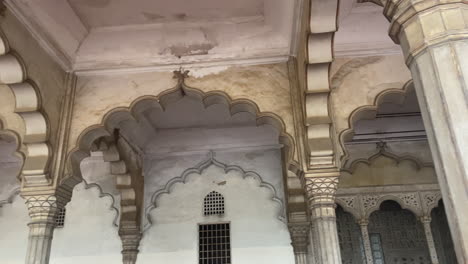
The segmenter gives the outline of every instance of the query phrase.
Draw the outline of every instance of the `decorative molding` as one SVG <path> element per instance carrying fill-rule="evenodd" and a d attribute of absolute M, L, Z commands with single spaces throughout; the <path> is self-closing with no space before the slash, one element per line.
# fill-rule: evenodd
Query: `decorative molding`
<path fill-rule="evenodd" d="M 394 161 L 398 167 L 402 162 L 410 162 L 415 166 L 417 171 L 418 171 L 424 168 L 430 168 L 434 169 L 434 164 L 420 161 L 418 158 L 408 155 L 403 156 L 399 156 L 387 151 L 385 142 L 379 142 L 375 145 L 377 145 L 378 152 L 366 159 L 363 158 L 354 160 L 350 165 L 343 168 L 342 170 L 351 174 L 354 174 L 356 170 L 360 164 L 365 164 L 366 166 L 371 167 L 375 161 L 381 157 L 385 157 Z"/>
<path fill-rule="evenodd" d="M 310 207 L 325 205 L 326 206 L 330 204 L 335 204 L 335 197 L 336 191 L 338 187 L 338 176 L 327 176 L 323 177 L 305 177 L 305 183 L 306 195 L 308 199 Z"/>
<path fill-rule="evenodd" d="M 338 0 L 318 0 L 310 1 L 310 14 L 309 21 L 310 29 L 307 40 L 307 66 L 305 100 L 305 118 L 307 145 L 308 161 L 307 168 L 311 170 L 327 168 L 331 169 L 339 167 L 334 137 L 334 128 L 330 111 L 330 101 L 329 97 L 330 91 L 330 83 L 329 79 L 330 65 L 334 59 L 333 52 L 333 39 L 334 35 L 337 30 L 337 24 Z"/>
<path fill-rule="evenodd" d="M 2 129 L 14 131 L 15 136 L 18 143 L 18 148 L 17 152 L 21 152 L 24 161 L 21 173 L 21 180 L 23 180 L 23 188 L 31 185 L 38 186 L 48 186 L 53 182 L 47 171 L 51 156 L 49 144 L 49 125 L 46 116 L 42 113 L 41 98 L 36 86 L 31 80 L 27 80 L 27 74 L 25 66 L 17 54 L 10 51 L 8 43 L 3 33 L 0 33 L 0 84 L 4 84 L 9 88 L 13 95 L 15 108 L 13 113 L 2 113 L 1 120 L 5 120 L 2 125 Z M 21 121 L 18 123 L 17 119 L 9 114 L 15 114 L 19 116 Z M 21 130 L 16 128 L 22 128 Z"/>
<path fill-rule="evenodd" d="M 293 248 L 295 254 L 307 254 L 308 250 L 310 229 L 311 224 L 308 222 L 293 222 L 288 224 L 288 228 L 290 233 L 291 240 L 291 244 Z"/>
<path fill-rule="evenodd" d="M 247 171 L 243 170 L 240 166 L 232 165 L 227 165 L 217 160 L 214 156 L 214 152 L 210 151 L 208 158 L 197 165 L 184 171 L 181 176 L 173 178 L 167 182 L 163 188 L 156 191 L 151 195 L 150 205 L 145 209 L 145 215 L 148 221 L 143 230 L 143 232 L 147 230 L 153 223 L 151 217 L 151 211 L 157 207 L 157 201 L 160 196 L 164 194 L 170 194 L 173 187 L 176 183 L 185 183 L 188 176 L 192 174 L 196 174 L 201 175 L 205 169 L 212 165 L 223 169 L 225 173 L 232 171 L 237 172 L 241 174 L 243 179 L 250 177 L 254 178 L 260 183 L 259 187 L 269 189 L 272 193 L 272 201 L 279 205 L 278 215 L 278 219 L 286 224 L 286 219 L 284 213 L 285 210 L 283 202 L 278 196 L 277 191 L 274 186 L 269 183 L 264 181 L 259 174 L 253 171 Z"/>
<path fill-rule="evenodd" d="M 431 210 L 438 206 L 438 202 L 442 197 L 439 188 L 436 184 L 419 184 L 417 185 L 398 185 L 378 187 L 368 187 L 348 188 L 340 189 L 336 196 L 336 201 L 346 212 L 350 213 L 355 217 L 356 221 L 367 221 L 372 212 L 379 210 L 380 204 L 386 200 L 391 200 L 397 202 L 404 209 L 410 210 L 413 213 L 418 217 L 426 216 L 430 216 Z M 354 198 L 356 202 L 348 202 Z"/>

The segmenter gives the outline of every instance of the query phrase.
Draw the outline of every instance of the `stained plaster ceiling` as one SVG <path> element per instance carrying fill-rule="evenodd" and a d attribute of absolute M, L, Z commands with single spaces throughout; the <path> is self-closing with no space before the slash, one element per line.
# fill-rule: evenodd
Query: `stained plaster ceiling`
<path fill-rule="evenodd" d="M 352 56 L 367 56 L 378 55 L 397 54 L 401 53 L 400 47 L 393 42 L 388 35 L 388 29 L 390 24 L 384 16 L 382 7 L 372 3 L 357 3 L 357 0 L 341 0 L 340 3 L 338 22 L 339 29 L 335 36 L 334 43 L 335 57 Z"/>
<path fill-rule="evenodd" d="M 36 37 L 42 38 L 42 43 L 46 43 L 57 51 L 55 55 L 63 66 L 76 70 L 86 70 L 159 66 L 234 61 L 286 61 L 291 53 L 291 42 L 295 24 L 293 19 L 297 4 L 301 0 L 190 0 L 67 0 L 6 0 L 6 5 L 20 20 L 24 20 Z"/>

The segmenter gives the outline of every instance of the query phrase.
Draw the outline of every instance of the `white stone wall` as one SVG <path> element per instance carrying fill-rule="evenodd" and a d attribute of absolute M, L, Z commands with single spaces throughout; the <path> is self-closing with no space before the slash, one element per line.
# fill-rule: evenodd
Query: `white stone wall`
<path fill-rule="evenodd" d="M 104 162 L 100 153 L 93 153 L 93 156 L 84 160 L 81 165 L 81 169 L 86 183 L 82 182 L 74 188 L 72 199 L 66 206 L 66 215 L 64 228 L 57 228 L 54 232 L 50 261 L 51 264 L 77 264 L 86 263 L 90 264 L 107 263 L 121 263 L 121 244 L 117 226 L 118 222 L 119 195 L 115 187 L 115 182 L 114 178 L 110 173 L 109 163 Z"/>
<path fill-rule="evenodd" d="M 161 195 L 157 200 L 157 207 L 151 211 L 152 225 L 145 233 L 141 243 L 138 263 L 170 263 L 187 264 L 198 263 L 198 223 L 230 222 L 231 228 L 232 262 L 246 264 L 252 263 L 295 263 L 287 226 L 277 218 L 281 209 L 278 204 L 272 200 L 273 192 L 268 188 L 260 187 L 260 181 L 251 177 L 244 179 L 242 173 L 235 171 L 224 172 L 223 168 L 211 165 L 200 174 L 194 173 L 188 175 L 186 183 L 176 183 L 168 194 Z M 222 194 L 225 199 L 225 216 L 203 216 L 203 200 L 206 194 L 214 190 Z"/>
<path fill-rule="evenodd" d="M 64 228 L 55 228 L 50 261 L 51 264 L 71 264 L 86 263 L 90 264 L 107 263 L 121 263 L 121 243 L 118 234 L 118 228 L 112 224 L 116 216 L 115 212 L 109 208 L 112 206 L 112 200 L 108 197 L 100 197 L 100 189 L 93 187 L 86 189 L 84 181 L 75 187 L 72 201 L 67 204 L 67 208 Z"/>
<path fill-rule="evenodd" d="M 11 204 L 5 204 L 0 207 L 0 255 L 2 264 L 24 264 L 27 247 L 29 229 L 27 225 L 29 221 L 29 218 L 27 209 L 23 199 L 18 195 L 16 195 Z"/>

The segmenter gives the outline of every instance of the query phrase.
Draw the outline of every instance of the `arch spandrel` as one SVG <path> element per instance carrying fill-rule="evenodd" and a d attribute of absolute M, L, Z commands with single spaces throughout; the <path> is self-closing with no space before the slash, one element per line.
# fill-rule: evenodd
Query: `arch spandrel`
<path fill-rule="evenodd" d="M 256 104 L 249 100 L 243 99 L 233 100 L 228 95 L 221 91 L 210 92 L 206 93 L 198 89 L 186 86 L 184 82 L 185 75 L 174 88 L 164 91 L 159 96 L 140 96 L 127 107 L 116 107 L 104 115 L 100 124 L 91 125 L 83 131 L 73 144 L 73 148 L 69 153 L 69 159 L 71 162 L 67 176 L 80 178 L 79 166 L 77 165 L 84 157 L 88 156 L 96 141 L 101 138 L 105 138 L 111 141 L 115 140 L 113 137 L 113 131 L 125 123 L 148 126 L 146 118 L 142 118 L 145 112 L 155 108 L 159 111 L 164 111 L 169 103 L 176 102 L 186 96 L 199 99 L 206 108 L 215 104 L 221 104 L 227 107 L 231 117 L 236 114 L 244 112 L 252 114 L 255 118 L 256 126 L 270 125 L 278 131 L 279 137 L 279 142 L 284 145 L 284 152 L 286 164 L 290 164 L 294 163 L 293 158 L 294 149 L 295 149 L 293 137 L 285 131 L 285 124 L 281 118 L 275 114 L 266 112 L 259 112 L 259 108 Z"/>
<path fill-rule="evenodd" d="M 294 139 L 295 132 L 290 95 L 290 88 L 286 63 L 285 64 L 266 65 L 243 67 L 232 67 L 222 71 L 200 77 L 191 77 L 186 80 L 187 84 L 204 94 L 205 105 L 207 105 L 229 101 L 232 112 L 247 110 L 235 104 L 237 102 L 255 102 L 250 108 L 263 112 L 274 113 L 281 119 L 287 133 Z M 77 82 L 77 91 L 70 132 L 68 151 L 76 147 L 80 134 L 93 124 L 101 124 L 105 114 L 118 107 L 124 107 L 138 111 L 136 103 L 144 99 L 149 100 L 154 99 L 158 100 L 165 94 L 174 90 L 168 88 L 177 86 L 177 80 L 173 79 L 173 72 L 149 72 L 103 76 L 79 76 Z"/>

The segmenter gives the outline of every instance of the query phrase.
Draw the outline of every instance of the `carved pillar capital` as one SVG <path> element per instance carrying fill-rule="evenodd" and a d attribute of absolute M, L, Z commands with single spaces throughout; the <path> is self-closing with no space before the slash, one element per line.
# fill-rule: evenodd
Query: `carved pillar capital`
<path fill-rule="evenodd" d="M 288 226 L 291 238 L 293 249 L 296 255 L 297 254 L 307 254 L 308 250 L 309 239 L 310 227 L 310 223 L 308 222 L 298 222 L 296 223 L 289 223 Z"/>
<path fill-rule="evenodd" d="M 459 39 L 466 39 L 468 36 L 468 25 L 467 20 L 468 10 L 468 6 L 464 0 L 434 0 L 430 1 L 414 0 L 408 0 L 404 1 L 398 0 L 385 0 L 384 14 L 391 23 L 389 34 L 394 42 L 401 45 L 408 65 L 410 65 L 412 60 L 420 53 L 432 46 L 438 45 L 442 43 Z"/>
<path fill-rule="evenodd" d="M 326 205 L 335 207 L 335 196 L 338 185 L 338 176 L 335 172 L 330 174 L 320 175 L 316 176 L 312 175 L 306 175 L 305 178 L 306 194 L 309 201 L 309 206 L 312 208 L 321 205 Z"/>
<path fill-rule="evenodd" d="M 53 235 L 53 231 L 55 227 L 55 218 L 59 208 L 62 208 L 65 204 L 63 199 L 61 199 L 54 194 L 38 194 L 34 195 L 26 194 L 22 194 L 23 198 L 25 199 L 29 214 L 31 219 L 29 223 L 29 237 L 26 261 L 27 264 L 48 264 L 50 255 L 51 244 Z"/>
<path fill-rule="evenodd" d="M 122 252 L 123 264 L 136 264 L 137 258 L 139 251 L 139 246 L 142 236 L 140 229 L 136 226 L 132 224 L 123 224 L 119 231 L 119 236 L 121 237 L 122 245 Z"/>

